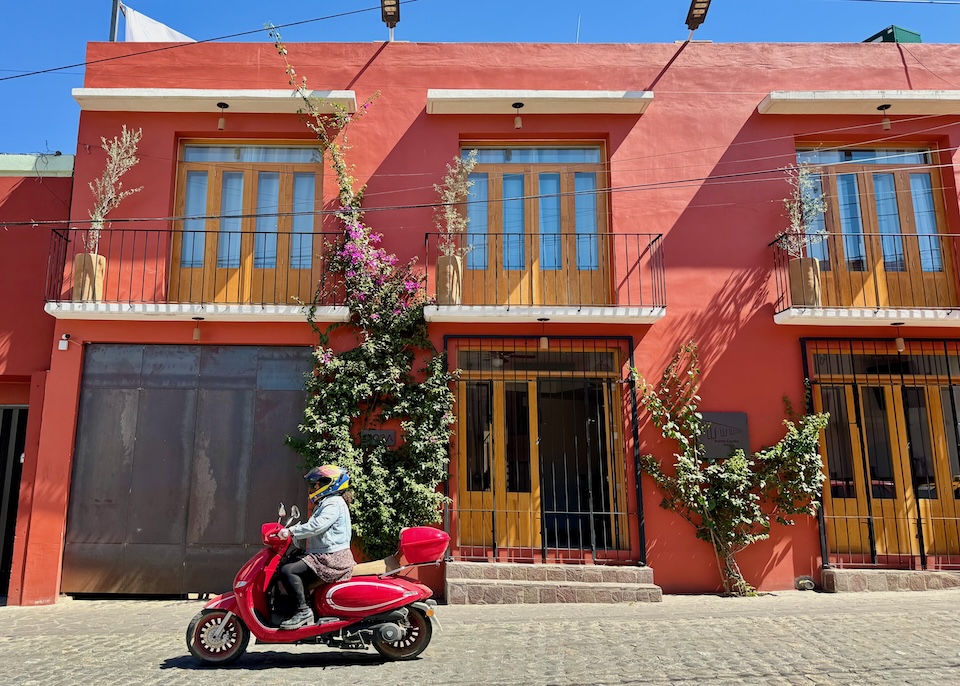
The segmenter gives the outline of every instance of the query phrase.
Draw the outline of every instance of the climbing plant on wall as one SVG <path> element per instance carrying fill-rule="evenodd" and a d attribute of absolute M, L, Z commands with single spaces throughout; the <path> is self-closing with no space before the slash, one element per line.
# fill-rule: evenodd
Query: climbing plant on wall
<path fill-rule="evenodd" d="M 679 448 L 673 455 L 673 469 L 666 469 L 660 459 L 652 455 L 641 455 L 642 469 L 654 479 L 663 496 L 660 507 L 676 512 L 694 526 L 697 537 L 711 544 L 716 554 L 725 590 L 728 594 L 740 596 L 752 594 L 755 588 L 745 580 L 736 556 L 753 543 L 769 538 L 772 519 L 787 526 L 796 523 L 792 516 L 816 514 L 824 478 L 818 447 L 820 432 L 828 423 L 829 414 L 813 414 L 784 421 L 786 434 L 777 444 L 749 456 L 742 450 L 736 450 L 724 459 L 708 460 L 700 438 L 707 428 L 698 410 L 699 402 L 700 369 L 696 343 L 691 341 L 679 348 L 657 386 L 650 385 L 633 369 L 632 376 L 639 384 L 642 402 L 662 435 Z"/>
<path fill-rule="evenodd" d="M 428 337 L 423 310 L 427 300 L 423 275 L 381 247 L 381 237 L 364 222 L 362 207 L 363 188 L 358 188 L 346 156 L 348 129 L 370 110 L 374 95 L 351 113 L 337 106 L 332 113 L 306 89 L 306 78 L 298 78 L 276 29 L 269 32 L 285 65 L 289 82 L 303 99 L 301 114 L 335 173 L 339 191 L 339 208 L 336 214 L 343 235 L 332 245 L 327 245 L 325 281 L 319 286 L 308 319 L 321 339 L 314 353 L 314 372 L 306 379 L 307 403 L 299 436 L 287 438 L 309 467 L 333 462 L 350 472 L 356 497 L 352 508 L 354 531 L 365 555 L 374 559 L 395 552 L 401 527 L 437 523 L 445 498 L 436 488 L 446 477 L 453 418 L 453 397 L 445 357 L 437 352 Z M 316 304 L 330 289 L 343 294 L 350 312 L 350 322 L 320 329 L 315 319 Z M 399 424 L 401 439 L 393 447 L 383 442 L 366 444 L 359 439 L 360 430 L 389 423 Z M 337 353 L 330 345 L 330 333 L 338 326 L 350 326 L 356 333 L 356 346 Z"/>

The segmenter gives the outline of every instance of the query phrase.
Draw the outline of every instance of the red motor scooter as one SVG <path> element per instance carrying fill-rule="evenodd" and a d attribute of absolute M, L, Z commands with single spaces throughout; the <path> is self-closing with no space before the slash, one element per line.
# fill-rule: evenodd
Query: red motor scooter
<path fill-rule="evenodd" d="M 283 540 L 277 535 L 284 525 L 271 522 L 261 526 L 262 541 L 266 547 L 247 562 L 236 575 L 232 591 L 213 598 L 189 623 L 186 633 L 187 646 L 192 656 L 204 663 L 223 665 L 238 659 L 246 650 L 251 634 L 261 643 L 280 644 L 317 644 L 339 649 L 368 649 L 371 645 L 382 655 L 391 660 L 409 660 L 421 654 L 431 640 L 435 601 L 429 599 L 433 592 L 427 586 L 397 576 L 412 567 L 440 563 L 450 539 L 445 532 L 429 527 L 406 528 L 401 531 L 398 555 L 379 561 L 357 565 L 350 581 L 325 584 L 318 582 L 310 588 L 316 623 L 294 630 L 281 630 L 278 625 L 295 610 L 295 604 L 279 582 L 279 567 L 293 558 L 292 538 Z M 300 517 L 299 510 L 294 506 L 286 527 Z M 280 520 L 286 515 L 281 503 Z"/>

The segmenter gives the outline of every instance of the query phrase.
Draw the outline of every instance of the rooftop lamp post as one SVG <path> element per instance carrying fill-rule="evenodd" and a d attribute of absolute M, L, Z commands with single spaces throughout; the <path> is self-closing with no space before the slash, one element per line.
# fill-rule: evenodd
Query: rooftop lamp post
<path fill-rule="evenodd" d="M 381 10 L 382 20 L 389 29 L 389 41 L 393 43 L 394 37 L 394 28 L 400 20 L 400 0 L 381 0 Z"/>
<path fill-rule="evenodd" d="M 692 0 L 690 6 L 686 20 L 686 24 L 690 31 L 690 35 L 687 39 L 690 40 L 694 31 L 704 22 L 710 5 L 711 0 Z"/>

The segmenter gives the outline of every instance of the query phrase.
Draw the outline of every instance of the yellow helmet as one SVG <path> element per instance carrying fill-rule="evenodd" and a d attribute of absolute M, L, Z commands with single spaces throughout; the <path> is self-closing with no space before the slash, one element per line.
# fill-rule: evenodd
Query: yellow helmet
<path fill-rule="evenodd" d="M 323 465 L 310 470 L 304 477 L 310 485 L 309 499 L 316 506 L 322 499 L 330 495 L 347 490 L 350 485 L 350 477 L 346 471 L 336 465 Z"/>

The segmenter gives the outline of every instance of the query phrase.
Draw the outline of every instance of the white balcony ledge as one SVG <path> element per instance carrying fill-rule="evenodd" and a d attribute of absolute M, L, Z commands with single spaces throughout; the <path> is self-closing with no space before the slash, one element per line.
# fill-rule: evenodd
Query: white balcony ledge
<path fill-rule="evenodd" d="M 245 322 L 306 322 L 308 308 L 298 305 L 270 305 L 252 304 L 232 305 L 211 303 L 203 304 L 156 303 L 137 304 L 101 302 L 47 302 L 44 309 L 47 313 L 58 319 L 114 320 L 139 321 L 190 321 L 199 316 L 206 321 Z M 317 307 L 314 316 L 317 321 L 332 322 L 347 322 L 350 316 L 348 308 L 344 306 Z"/>
<path fill-rule="evenodd" d="M 447 114 L 514 115 L 513 103 L 522 102 L 524 106 L 519 115 L 562 114 L 642 114 L 655 97 L 652 91 L 559 90 L 488 90 L 466 89 L 428 89 L 426 114 Z"/>
<path fill-rule="evenodd" d="M 760 115 L 797 115 L 814 114 L 837 115 L 869 115 L 880 116 L 877 107 L 883 104 L 892 105 L 885 113 L 889 115 L 923 115 L 956 114 L 960 106 L 960 90 L 835 90 L 831 91 L 771 91 L 756 108 Z"/>
<path fill-rule="evenodd" d="M 305 105 L 297 91 L 273 89 L 245 90 L 216 89 L 136 88 L 74 88 L 72 93 L 82 110 L 94 111 L 150 112 L 207 113 L 219 116 L 218 101 L 230 105 L 225 116 L 238 113 L 294 114 Z M 320 100 L 318 106 L 322 112 L 334 112 L 334 105 L 339 105 L 351 113 L 357 110 L 355 91 L 311 91 L 311 96 Z"/>
<path fill-rule="evenodd" d="M 960 327 L 960 310 L 939 308 L 909 309 L 836 308 L 790 308 L 774 315 L 775 324 L 792 325 L 835 326 L 889 326 L 894 323 L 900 323 L 904 326 L 927 327 Z"/>
<path fill-rule="evenodd" d="M 448 306 L 425 306 L 425 317 L 428 322 L 457 322 L 461 323 L 494 321 L 506 323 L 534 323 L 546 319 L 554 323 L 652 324 L 666 316 L 666 307 L 632 307 L 572 306 L 568 307 L 556 306 L 514 306 L 450 305 Z"/>

